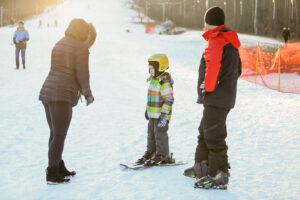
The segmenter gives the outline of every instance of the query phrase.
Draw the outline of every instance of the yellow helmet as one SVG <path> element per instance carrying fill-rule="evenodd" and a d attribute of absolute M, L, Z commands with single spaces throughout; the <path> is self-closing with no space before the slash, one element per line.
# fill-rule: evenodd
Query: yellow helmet
<path fill-rule="evenodd" d="M 152 61 L 160 63 L 159 64 L 158 71 L 161 72 L 163 72 L 169 68 L 169 61 L 167 56 L 165 55 L 167 54 L 155 54 L 148 58 L 148 62 Z"/>

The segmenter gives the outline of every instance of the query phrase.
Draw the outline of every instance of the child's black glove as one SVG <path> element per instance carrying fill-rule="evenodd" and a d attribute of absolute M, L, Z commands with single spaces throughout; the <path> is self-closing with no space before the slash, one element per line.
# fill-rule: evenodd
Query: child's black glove
<path fill-rule="evenodd" d="M 147 115 L 147 110 L 145 110 L 145 116 L 146 120 L 149 120 L 148 113 Z"/>
<path fill-rule="evenodd" d="M 159 116 L 159 120 L 157 125 L 160 129 L 161 128 L 165 127 L 167 123 L 167 119 L 168 115 L 165 113 L 161 113 L 160 118 Z"/>

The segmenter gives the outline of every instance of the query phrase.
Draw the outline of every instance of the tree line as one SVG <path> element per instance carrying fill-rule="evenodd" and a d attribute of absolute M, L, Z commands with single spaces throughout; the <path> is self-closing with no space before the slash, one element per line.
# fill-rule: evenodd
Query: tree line
<path fill-rule="evenodd" d="M 24 20 L 24 19 L 33 15 L 39 14 L 43 12 L 48 6 L 50 6 L 58 4 L 64 0 L 1 0 L 0 3 L 0 26 L 3 26 L 14 23 L 20 20 Z"/>
<path fill-rule="evenodd" d="M 167 17 L 176 23 L 176 25 L 191 28 L 203 28 L 204 24 L 203 18 L 207 9 L 213 6 L 219 6 L 224 10 L 226 17 L 226 24 L 230 27 L 237 30 L 238 32 L 254 34 L 265 36 L 280 37 L 284 27 L 290 27 L 291 31 L 291 36 L 294 38 L 300 38 L 300 33 L 299 29 L 300 23 L 300 0 L 133 0 L 133 4 L 143 13 L 151 18 L 159 21 L 163 21 Z"/>

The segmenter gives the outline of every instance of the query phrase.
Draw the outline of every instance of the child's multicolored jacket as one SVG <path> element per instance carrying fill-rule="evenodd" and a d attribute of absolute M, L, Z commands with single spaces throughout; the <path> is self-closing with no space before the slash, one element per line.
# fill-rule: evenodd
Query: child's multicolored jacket
<path fill-rule="evenodd" d="M 173 90 L 173 86 L 174 82 L 169 73 L 166 72 L 155 78 L 151 76 L 151 77 L 146 80 L 151 83 L 150 84 L 148 91 L 147 113 L 149 118 L 152 118 L 157 119 L 160 117 L 161 113 L 166 113 L 168 116 L 168 120 L 172 119 L 171 118 L 172 110 L 172 105 L 174 102 Z"/>

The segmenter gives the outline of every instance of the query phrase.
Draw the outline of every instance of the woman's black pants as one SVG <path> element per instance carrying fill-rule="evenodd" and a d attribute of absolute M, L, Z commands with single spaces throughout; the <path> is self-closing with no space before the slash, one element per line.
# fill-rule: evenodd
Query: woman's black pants
<path fill-rule="evenodd" d="M 53 167 L 58 166 L 60 161 L 62 160 L 62 154 L 64 146 L 64 143 L 67 133 L 71 121 L 72 115 L 72 105 L 66 102 L 43 102 L 43 103 L 45 110 L 47 120 L 50 130 L 50 134 L 48 146 L 49 146 L 48 155 L 48 167 Z"/>

